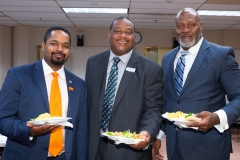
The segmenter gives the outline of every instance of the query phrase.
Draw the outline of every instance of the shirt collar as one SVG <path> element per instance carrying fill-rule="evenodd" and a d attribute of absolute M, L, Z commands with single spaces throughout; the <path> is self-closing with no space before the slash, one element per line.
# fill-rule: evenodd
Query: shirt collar
<path fill-rule="evenodd" d="M 129 60 L 132 54 L 133 50 L 132 50 L 126 54 L 122 55 L 123 56 L 118 56 L 124 64 L 128 63 Z M 113 61 L 114 56 L 115 58 L 116 56 L 110 49 L 110 52 L 109 63 L 112 59 Z"/>
<path fill-rule="evenodd" d="M 46 76 L 50 74 L 52 74 L 52 72 L 54 72 L 50 66 L 46 63 L 44 59 L 42 59 L 42 67 L 43 65 L 44 76 Z M 61 78 L 65 79 L 64 65 L 60 68 L 62 69 L 60 69 L 57 71 L 56 71 L 59 75 Z"/>
<path fill-rule="evenodd" d="M 203 39 L 203 37 L 201 37 L 201 38 L 196 45 L 195 45 L 188 50 L 190 54 L 197 55 L 198 52 L 202 43 Z M 180 52 L 181 51 L 183 50 L 181 46 Z"/>

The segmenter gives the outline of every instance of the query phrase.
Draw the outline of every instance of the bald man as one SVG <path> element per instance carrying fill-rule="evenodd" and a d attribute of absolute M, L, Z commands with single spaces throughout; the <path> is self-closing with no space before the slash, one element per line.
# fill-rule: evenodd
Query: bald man
<path fill-rule="evenodd" d="M 152 152 L 154 160 L 163 159 L 163 156 L 158 152 L 161 145 L 161 140 L 165 132 L 166 135 L 167 155 L 169 160 L 228 160 L 232 151 L 231 137 L 229 127 L 240 115 L 240 75 L 238 63 L 236 62 L 233 48 L 219 45 L 208 42 L 203 36 L 202 32 L 203 26 L 201 19 L 197 11 L 191 8 L 185 8 L 178 13 L 175 20 L 176 26 L 176 37 L 180 46 L 170 51 L 164 56 L 162 61 L 164 80 L 164 93 L 165 97 L 164 108 L 164 112 L 172 112 L 181 111 L 185 113 L 196 113 L 198 117 L 202 119 L 200 122 L 192 122 L 187 124 L 187 128 L 180 128 L 169 121 L 165 119 L 165 123 L 161 127 L 158 137 L 153 145 Z M 183 73 L 179 81 L 180 74 L 177 66 L 179 60 L 184 59 L 184 67 L 182 70 Z M 226 104 L 225 95 L 226 94 L 230 103 Z M 189 128 L 191 127 L 197 127 L 197 129 Z"/>

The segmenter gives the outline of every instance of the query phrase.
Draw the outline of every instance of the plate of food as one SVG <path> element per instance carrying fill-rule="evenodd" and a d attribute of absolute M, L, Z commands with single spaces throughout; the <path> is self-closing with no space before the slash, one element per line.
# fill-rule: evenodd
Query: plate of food
<path fill-rule="evenodd" d="M 185 124 L 191 122 L 200 122 L 201 120 L 201 118 L 196 117 L 196 115 L 195 114 L 190 112 L 191 113 L 184 113 L 180 111 L 176 111 L 178 112 L 167 112 L 161 116 L 169 120 L 170 121 L 174 121 L 180 124 Z"/>
<path fill-rule="evenodd" d="M 29 122 L 33 124 L 34 125 L 43 125 L 47 123 L 50 124 L 57 124 L 67 122 L 67 120 L 72 119 L 69 117 L 64 117 L 52 116 L 48 113 L 42 113 L 44 114 L 40 114 L 37 118 L 32 119 L 31 118 Z"/>
<path fill-rule="evenodd" d="M 136 134 L 136 132 L 132 133 L 131 134 L 130 130 L 125 130 L 127 131 L 119 132 L 106 132 L 101 135 L 108 137 L 108 139 L 110 139 L 116 142 L 116 144 L 122 143 L 127 144 L 135 144 L 139 142 L 143 141 L 145 140 L 142 140 L 139 134 Z"/>

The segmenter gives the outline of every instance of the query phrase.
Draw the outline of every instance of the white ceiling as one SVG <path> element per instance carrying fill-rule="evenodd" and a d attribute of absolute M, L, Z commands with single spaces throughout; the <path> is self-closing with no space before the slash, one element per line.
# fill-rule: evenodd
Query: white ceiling
<path fill-rule="evenodd" d="M 176 14 L 183 8 L 190 7 L 195 9 L 230 10 L 240 10 L 240 0 L 172 0 L 171 4 L 164 0 L 89 0 L 19 0 L 0 0 L 0 25 L 14 26 L 19 25 L 42 26 L 55 26 L 53 25 L 76 27 L 109 27 L 112 21 L 116 18 L 122 16 L 128 16 L 134 23 L 136 28 L 145 28 L 168 29 L 174 29 L 174 22 Z M 228 29 L 240 29 L 240 17 L 230 17 L 208 16 L 201 16 L 203 24 L 205 29 L 221 30 Z M 88 14 L 90 13 L 83 14 L 69 13 L 67 14 L 63 12 L 62 7 L 100 7 L 104 8 L 108 7 L 113 8 L 129 8 L 129 14 Z"/>

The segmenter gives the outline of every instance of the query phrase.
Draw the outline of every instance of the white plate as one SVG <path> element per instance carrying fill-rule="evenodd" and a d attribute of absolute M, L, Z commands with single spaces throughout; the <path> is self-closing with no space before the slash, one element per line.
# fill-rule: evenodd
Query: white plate
<path fill-rule="evenodd" d="M 129 144 L 135 144 L 139 142 L 143 141 L 145 140 L 138 139 L 128 138 L 117 136 L 112 136 L 105 134 L 107 133 L 102 133 L 102 135 L 108 137 L 108 139 L 110 139 L 114 141 L 118 144 L 120 143 Z"/>
<path fill-rule="evenodd" d="M 107 133 L 102 133 L 102 135 L 108 137 L 108 139 L 110 139 L 114 141 L 117 141 L 118 139 L 118 137 L 116 136 L 112 136 L 105 134 Z"/>
<path fill-rule="evenodd" d="M 145 140 L 139 139 L 128 138 L 122 137 L 118 137 L 118 141 L 121 143 L 130 144 L 135 144 L 139 142 L 143 141 Z"/>
<path fill-rule="evenodd" d="M 170 121 L 174 121 L 178 123 L 179 124 L 185 124 L 190 122 L 183 119 L 185 118 L 179 118 L 169 119 L 166 113 L 162 115 L 162 117 L 168 119 Z"/>
<path fill-rule="evenodd" d="M 65 122 L 69 119 L 72 119 L 70 117 L 64 118 L 66 117 L 53 117 L 53 118 L 38 120 L 32 121 L 28 121 L 34 125 L 44 125 L 45 123 L 52 124 L 56 124 Z"/>

